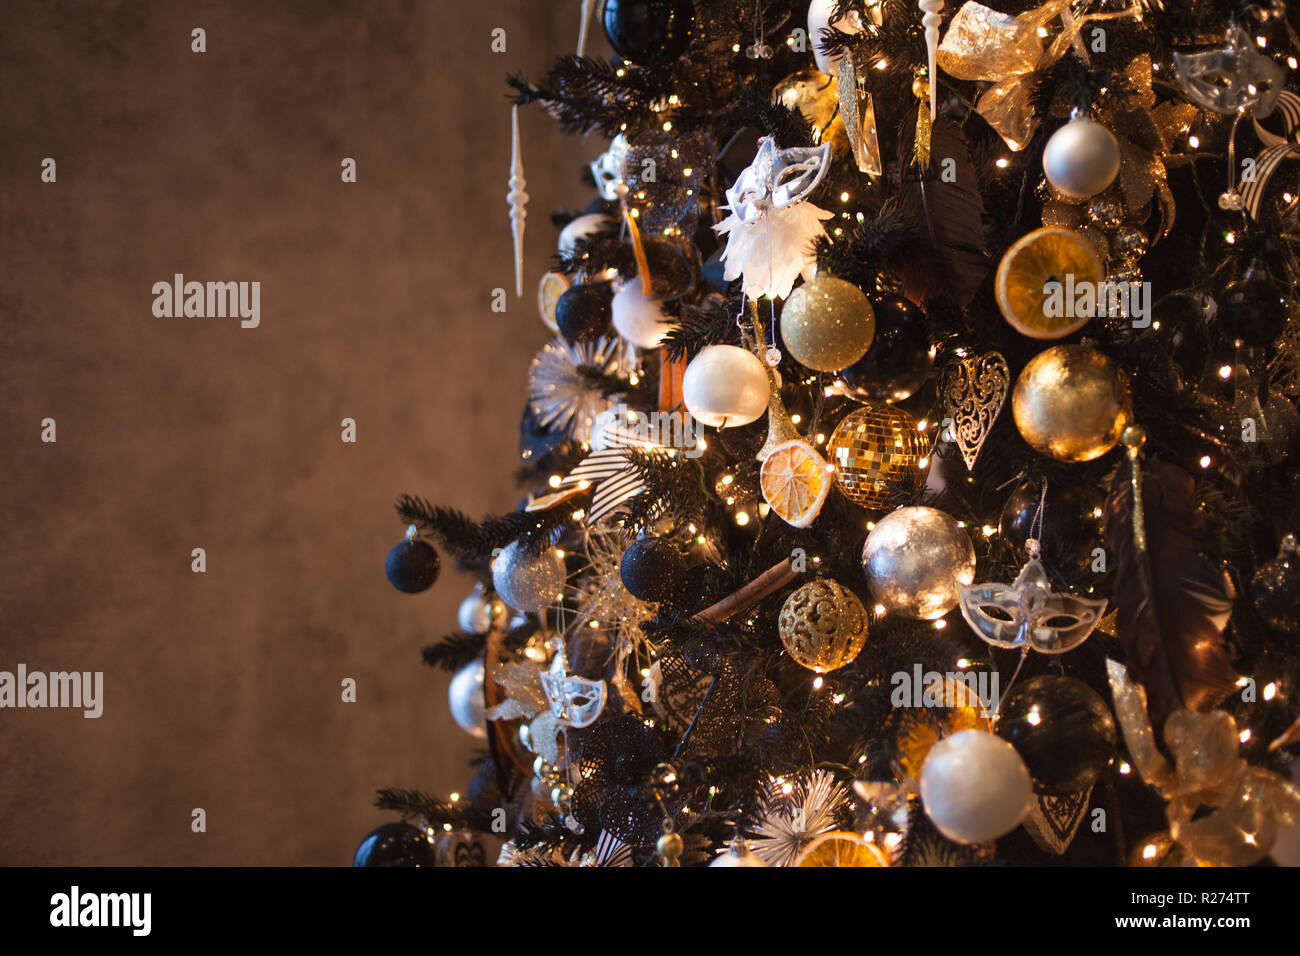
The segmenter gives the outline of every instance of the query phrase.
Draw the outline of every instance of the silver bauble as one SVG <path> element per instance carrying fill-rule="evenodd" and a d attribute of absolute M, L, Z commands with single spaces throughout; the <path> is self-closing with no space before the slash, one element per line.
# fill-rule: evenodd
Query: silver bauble
<path fill-rule="evenodd" d="M 687 410 L 699 422 L 712 427 L 738 427 L 755 421 L 767 411 L 771 388 L 767 369 L 758 357 L 746 349 L 731 345 L 707 345 L 688 364 L 682 377 L 682 394 Z"/>
<path fill-rule="evenodd" d="M 727 852 L 715 858 L 708 866 L 712 867 L 766 867 L 770 865 L 750 850 L 746 842 L 740 838 L 736 838 L 732 842 Z"/>
<path fill-rule="evenodd" d="M 1119 144 L 1111 131 L 1101 124 L 1086 118 L 1078 118 L 1069 122 L 1054 133 L 1045 146 L 1042 161 L 1044 173 L 1052 187 L 1071 200 L 1081 201 L 1096 195 L 1109 187 L 1118 174 L 1121 160 Z"/>
<path fill-rule="evenodd" d="M 565 562 L 559 551 L 553 548 L 547 548 L 539 554 L 532 554 L 517 540 L 501 551 L 492 563 L 493 586 L 499 597 L 509 606 L 522 611 L 537 611 L 558 602 L 566 577 Z"/>
<path fill-rule="evenodd" d="M 485 635 L 490 628 L 494 618 L 501 610 L 489 596 L 482 589 L 477 589 L 463 600 L 458 609 L 458 623 L 462 631 L 468 634 Z"/>
<path fill-rule="evenodd" d="M 915 619 L 933 620 L 943 616 L 959 603 L 958 585 L 971 585 L 977 560 L 970 538 L 952 517 L 937 509 L 921 506 L 899 508 L 881 519 L 867 536 L 862 558 L 864 572 L 874 598 L 888 612 Z"/>
<path fill-rule="evenodd" d="M 484 661 L 480 658 L 464 666 L 453 676 L 449 688 L 449 707 L 451 714 L 458 725 L 473 737 L 481 739 L 486 738 L 484 687 L 485 673 Z"/>

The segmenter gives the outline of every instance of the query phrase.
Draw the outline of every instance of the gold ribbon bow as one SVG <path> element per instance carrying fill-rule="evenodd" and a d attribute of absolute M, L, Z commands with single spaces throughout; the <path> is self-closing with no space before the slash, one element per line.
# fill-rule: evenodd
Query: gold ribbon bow
<path fill-rule="evenodd" d="M 978 98 L 975 108 L 1002 137 L 1012 151 L 1021 150 L 1028 144 L 1039 123 L 1030 106 L 1033 84 L 1024 81 L 1032 74 L 1057 62 L 1072 45 L 1086 63 L 1090 58 L 1079 33 L 1087 23 L 1122 18 L 1141 18 L 1141 4 L 1136 0 L 1122 11 L 1075 16 L 1071 9 L 1071 0 L 1054 0 L 1018 16 L 997 12 L 973 0 L 969 0 L 955 14 L 937 52 L 937 64 L 950 75 L 958 79 L 992 83 Z M 1060 29 L 1052 38 L 1053 24 L 1059 17 Z"/>
<path fill-rule="evenodd" d="M 1300 821 L 1300 787 L 1270 771 L 1248 764 L 1239 754 L 1240 737 L 1234 718 L 1220 710 L 1202 714 L 1180 708 L 1168 717 L 1164 729 L 1165 743 L 1175 759 L 1172 766 L 1157 748 L 1146 705 L 1145 689 L 1131 680 L 1122 664 L 1108 659 L 1107 668 L 1117 715 L 1129 753 L 1144 781 L 1155 788 L 1167 802 L 1166 811 L 1172 837 L 1203 865 L 1247 866 L 1267 857 L 1280 827 Z M 1201 806 L 1214 808 L 1209 814 L 1193 819 Z"/>

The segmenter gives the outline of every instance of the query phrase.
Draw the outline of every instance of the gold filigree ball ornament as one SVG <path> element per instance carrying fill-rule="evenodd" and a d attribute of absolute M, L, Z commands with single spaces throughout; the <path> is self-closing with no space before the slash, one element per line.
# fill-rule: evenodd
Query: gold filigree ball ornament
<path fill-rule="evenodd" d="M 1103 353 L 1084 345 L 1064 345 L 1050 348 L 1031 359 L 1018 378 L 1012 394 L 1012 410 L 1016 426 L 1027 443 L 1040 453 L 1064 462 L 1087 462 L 1102 456 L 1113 448 L 1132 419 L 1131 401 L 1127 384 L 1115 364 Z"/>
<path fill-rule="evenodd" d="M 876 330 L 872 304 L 855 284 L 830 276 L 819 276 L 792 290 L 781 312 L 780 327 L 781 337 L 789 354 L 802 365 L 813 370 L 831 372 L 846 368 L 861 359 L 871 345 Z"/>
<path fill-rule="evenodd" d="M 969 586 L 974 579 L 976 556 L 969 535 L 945 512 L 925 506 L 909 506 L 893 511 L 875 524 L 865 541 L 862 558 L 863 568 L 874 599 L 890 613 L 913 619 L 934 620 L 942 617 L 959 603 L 959 586 Z"/>
<path fill-rule="evenodd" d="M 827 458 L 834 467 L 836 482 L 845 495 L 862 508 L 879 509 L 904 480 L 915 475 L 919 461 L 928 451 L 927 441 L 914 419 L 902 410 L 887 405 L 867 405 L 844 418 L 834 430 L 827 446 Z"/>
<path fill-rule="evenodd" d="M 833 580 L 819 579 L 802 585 L 788 596 L 779 615 L 778 626 L 781 640 L 793 659 L 806 668 L 821 674 L 833 671 L 851 662 L 863 648 L 867 637 L 867 613 L 858 596 Z"/>

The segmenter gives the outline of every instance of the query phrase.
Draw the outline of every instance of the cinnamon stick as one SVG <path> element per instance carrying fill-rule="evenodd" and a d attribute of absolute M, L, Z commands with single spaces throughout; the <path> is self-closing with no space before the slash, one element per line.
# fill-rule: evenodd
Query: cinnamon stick
<path fill-rule="evenodd" d="M 706 623 L 720 623 L 785 586 L 796 577 L 792 558 L 786 558 L 764 572 L 754 580 L 727 597 L 694 615 L 694 619 Z"/>

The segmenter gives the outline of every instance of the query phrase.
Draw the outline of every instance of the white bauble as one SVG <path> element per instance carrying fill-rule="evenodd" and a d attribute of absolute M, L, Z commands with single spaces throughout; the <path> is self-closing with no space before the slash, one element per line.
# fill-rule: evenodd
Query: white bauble
<path fill-rule="evenodd" d="M 612 323 L 618 334 L 631 343 L 643 349 L 653 349 L 658 347 L 663 339 L 674 326 L 669 318 L 662 313 L 658 300 L 643 294 L 641 279 L 635 279 L 626 283 L 614 296 L 612 302 Z"/>
<path fill-rule="evenodd" d="M 1094 196 L 1108 188 L 1118 175 L 1121 161 L 1120 148 L 1115 136 L 1103 125 L 1090 119 L 1081 117 L 1070 121 L 1055 132 L 1045 146 L 1042 161 L 1043 169 L 1049 183 L 1067 198 L 1081 200 Z"/>
<path fill-rule="evenodd" d="M 572 254 L 577 240 L 599 232 L 608 219 L 605 215 L 598 213 L 592 213 L 578 216 L 561 230 L 558 241 L 558 250 L 560 254 L 567 257 Z"/>
<path fill-rule="evenodd" d="M 766 867 L 770 866 L 762 858 L 750 851 L 745 841 L 737 839 L 733 841 L 727 852 L 717 857 L 709 863 L 709 867 Z"/>
<path fill-rule="evenodd" d="M 494 617 L 500 610 L 492 599 L 481 590 L 476 590 L 462 601 L 458 609 L 458 624 L 466 634 L 485 635 L 490 628 Z"/>
<path fill-rule="evenodd" d="M 500 552 L 492 563 L 493 586 L 499 597 L 511 607 L 521 611 L 537 611 L 558 602 L 566 577 L 565 561 L 557 549 L 549 548 L 538 554 L 530 553 L 516 540 Z"/>
<path fill-rule="evenodd" d="M 687 409 L 694 418 L 706 425 L 722 428 L 745 425 L 755 421 L 766 411 L 770 395 L 769 379 L 766 367 L 758 357 L 748 350 L 733 345 L 712 345 L 704 348 L 687 364 L 682 381 L 682 394 Z"/>
<path fill-rule="evenodd" d="M 930 750 L 921 769 L 920 788 L 924 810 L 939 831 L 950 840 L 965 844 L 986 842 L 1002 836 L 1014 829 L 1030 811 L 1034 797 L 1032 781 L 1022 759 L 1010 743 L 991 733 L 971 729 L 940 739 Z"/>
<path fill-rule="evenodd" d="M 453 676 L 449 688 L 449 709 L 456 723 L 471 736 L 482 739 L 486 738 L 484 688 L 485 672 L 484 661 L 480 658 L 464 666 Z"/>
<path fill-rule="evenodd" d="M 807 21 L 808 43 L 814 56 L 817 69 L 832 76 L 836 75 L 838 57 L 833 58 L 820 51 L 821 32 L 832 25 L 830 20 L 836 0 L 811 0 L 808 10 Z M 843 17 L 833 25 L 842 33 L 853 34 L 862 32 L 863 27 L 856 17 Z"/>

